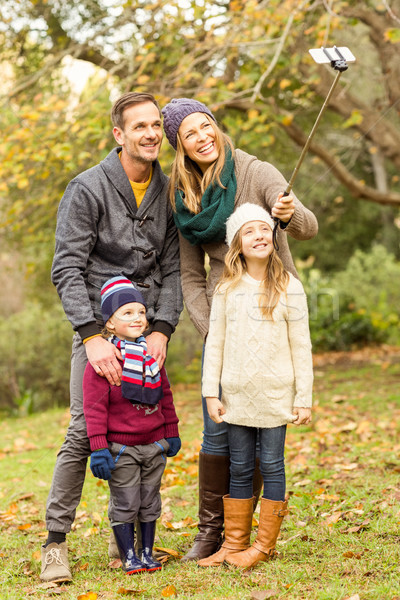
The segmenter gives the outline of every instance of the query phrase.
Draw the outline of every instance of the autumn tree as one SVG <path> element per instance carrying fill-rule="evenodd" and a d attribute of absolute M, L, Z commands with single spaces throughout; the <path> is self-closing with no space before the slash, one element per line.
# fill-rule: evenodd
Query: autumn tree
<path fill-rule="evenodd" d="M 208 102 L 235 142 L 256 154 L 278 164 L 288 176 L 335 75 L 332 68 L 314 64 L 307 50 L 313 47 L 350 46 L 358 61 L 345 73 L 312 146 L 305 167 L 299 185 L 314 209 L 324 190 L 325 202 L 338 206 L 344 196 L 394 208 L 383 214 L 394 238 L 400 200 L 398 169 L 400 165 L 400 60 L 400 2 L 369 0 L 362 2 L 334 0 L 222 0 L 216 1 L 114 0 L 0 0 L 2 23 L 0 34 L 2 44 L 1 61 L 6 83 L 2 99 L 2 140 L 1 191 L 2 231 L 29 244 L 39 244 L 46 256 L 53 233 L 57 203 L 69 178 L 101 159 L 112 146 L 108 114 L 111 96 L 131 89 L 151 91 L 163 105 L 172 97 L 189 96 Z M 74 59 L 94 66 L 93 75 L 83 93 L 75 93 L 65 75 L 66 61 Z M 165 143 L 162 161 L 166 167 L 173 158 Z M 382 212 L 366 209 L 367 219 Z M 350 220 L 357 220 L 361 209 L 357 208 Z"/>

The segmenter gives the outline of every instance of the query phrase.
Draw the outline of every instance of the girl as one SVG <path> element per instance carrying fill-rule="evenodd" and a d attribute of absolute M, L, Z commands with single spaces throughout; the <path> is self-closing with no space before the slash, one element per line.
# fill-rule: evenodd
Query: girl
<path fill-rule="evenodd" d="M 224 497 L 225 541 L 217 553 L 198 562 L 199 566 L 215 566 L 225 561 L 240 567 L 249 568 L 273 555 L 282 520 L 287 511 L 285 496 L 284 446 L 287 423 L 308 424 L 311 420 L 312 384 L 312 361 L 306 297 L 301 283 L 285 270 L 273 248 L 272 239 L 273 220 L 263 208 L 246 202 L 236 210 L 227 222 L 227 242 L 230 247 L 225 259 L 225 268 L 212 302 L 209 334 L 206 343 L 203 378 L 203 394 L 206 398 L 209 416 L 216 423 L 227 422 L 230 453 L 230 494 Z M 253 475 L 255 464 L 256 443 L 258 433 L 260 442 L 260 468 L 264 482 L 258 533 L 254 544 L 249 547 L 253 508 Z M 219 397 L 219 385 L 222 389 L 222 403 Z"/>
<path fill-rule="evenodd" d="M 101 288 L 101 307 L 107 337 L 119 350 L 123 358 L 121 386 L 110 386 L 107 379 L 97 374 L 88 362 L 83 380 L 84 411 L 92 453 L 90 467 L 95 476 L 109 481 L 110 492 L 109 517 L 118 547 L 124 571 L 129 575 L 142 571 L 155 571 L 161 569 L 161 564 L 152 558 L 156 521 L 161 512 L 160 484 L 166 461 L 165 456 L 175 456 L 181 447 L 178 429 L 178 420 L 169 388 L 162 384 L 157 363 L 147 352 L 146 341 L 142 334 L 148 328 L 145 300 L 129 279 L 118 276 L 107 281 Z M 139 517 L 143 549 L 139 559 L 134 548 L 135 537 L 134 521 Z"/>
<path fill-rule="evenodd" d="M 287 233 L 297 239 L 309 239 L 317 233 L 316 217 L 293 195 L 283 197 L 282 191 L 287 185 L 285 179 L 275 167 L 233 147 L 232 142 L 220 129 L 210 109 L 196 100 L 182 98 L 173 100 L 163 108 L 165 134 L 176 152 L 170 180 L 170 198 L 174 211 L 174 218 L 180 233 L 181 278 L 185 304 L 192 322 L 205 340 L 208 332 L 211 300 L 215 286 L 222 274 L 225 255 L 228 249 L 225 240 L 226 219 L 250 197 L 253 203 L 261 206 L 280 221 L 278 232 L 279 255 L 286 270 L 297 276 L 287 241 Z M 222 542 L 223 519 L 223 496 L 229 492 L 229 450 L 226 423 L 215 423 L 209 418 L 203 397 L 204 436 L 199 459 L 199 529 L 194 545 L 182 560 L 196 560 L 214 553 Z M 257 500 L 263 480 L 257 468 L 254 480 L 254 495 Z M 209 259 L 209 270 L 206 266 L 206 254 Z"/>

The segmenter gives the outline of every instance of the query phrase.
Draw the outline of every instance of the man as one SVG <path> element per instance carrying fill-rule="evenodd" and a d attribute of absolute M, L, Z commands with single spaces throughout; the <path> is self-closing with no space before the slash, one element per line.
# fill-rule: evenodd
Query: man
<path fill-rule="evenodd" d="M 182 306 L 179 270 L 179 248 L 177 234 L 167 196 L 168 177 L 163 173 L 157 159 L 162 141 L 161 112 L 154 97 L 146 93 L 126 93 L 116 101 L 111 112 L 114 137 L 118 145 L 101 163 L 82 173 L 70 182 L 60 203 L 57 220 L 55 253 L 52 268 L 52 280 L 56 287 L 66 314 L 75 332 L 72 351 L 70 387 L 71 397 L 71 420 L 65 440 L 58 454 L 46 511 L 46 524 L 49 536 L 42 550 L 42 581 L 71 581 L 65 538 L 71 528 L 81 496 L 90 449 L 83 412 L 82 379 L 87 361 L 112 385 L 120 385 L 121 368 L 117 359 L 121 357 L 117 348 L 100 335 L 103 325 L 100 307 L 100 289 L 104 282 L 111 277 L 122 274 L 136 284 L 146 300 L 151 333 L 147 337 L 148 351 L 162 368 L 166 357 L 168 341 L 178 321 Z M 170 393 L 166 371 L 162 369 L 163 387 Z"/>

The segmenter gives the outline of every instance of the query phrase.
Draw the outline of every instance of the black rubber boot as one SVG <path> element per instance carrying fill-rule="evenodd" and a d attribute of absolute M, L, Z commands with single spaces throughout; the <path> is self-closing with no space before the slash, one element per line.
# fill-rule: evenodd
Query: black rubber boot
<path fill-rule="evenodd" d="M 122 562 L 122 569 L 129 575 L 144 571 L 146 570 L 146 566 L 142 563 L 136 555 L 134 547 L 135 538 L 134 523 L 124 523 L 112 526 Z"/>
<path fill-rule="evenodd" d="M 156 525 L 156 520 L 151 522 L 141 522 L 140 524 L 142 539 L 142 546 L 141 561 L 146 568 L 146 571 L 156 571 L 162 569 L 162 564 L 152 558 L 152 553 L 154 541 Z"/>

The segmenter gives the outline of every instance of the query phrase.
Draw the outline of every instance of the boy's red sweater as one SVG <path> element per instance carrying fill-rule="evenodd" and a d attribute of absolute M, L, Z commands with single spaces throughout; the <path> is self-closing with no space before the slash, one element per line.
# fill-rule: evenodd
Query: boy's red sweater
<path fill-rule="evenodd" d="M 158 404 L 153 406 L 140 404 L 133 404 L 122 396 L 121 386 L 111 386 L 105 378 L 97 375 L 92 366 L 88 363 L 85 370 L 83 380 L 83 405 L 90 445 L 92 451 L 107 447 L 109 442 L 115 442 L 130 446 L 145 444 L 149 444 L 164 438 L 179 436 L 178 425 L 179 420 L 175 411 L 172 394 L 164 367 L 160 372 L 163 391 L 163 397 Z"/>

